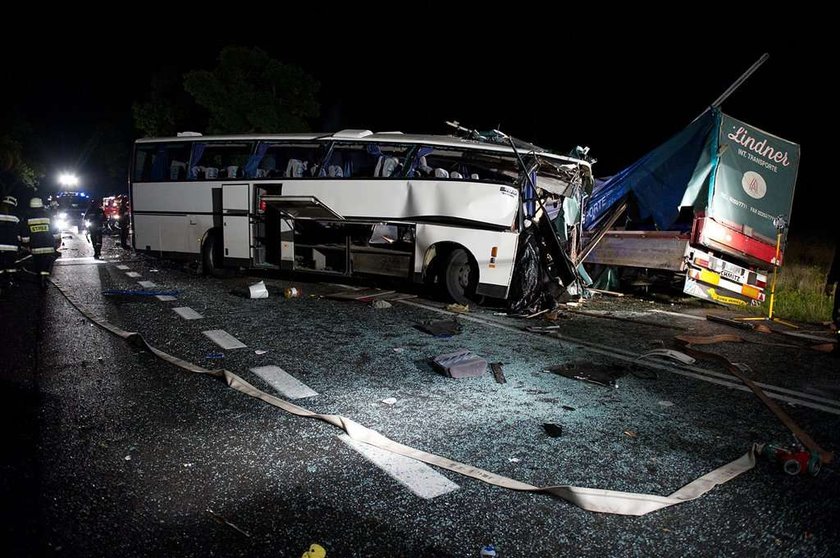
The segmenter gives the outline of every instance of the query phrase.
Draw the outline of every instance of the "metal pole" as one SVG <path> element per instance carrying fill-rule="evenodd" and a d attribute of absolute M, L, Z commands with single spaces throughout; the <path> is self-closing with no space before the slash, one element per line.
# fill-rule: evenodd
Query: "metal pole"
<path fill-rule="evenodd" d="M 764 53 L 761 57 L 728 88 L 712 103 L 712 107 L 717 108 L 739 87 L 769 58 L 769 53 Z"/>
<path fill-rule="evenodd" d="M 780 249 L 780 245 L 783 229 L 779 229 L 777 232 L 777 236 L 773 275 L 770 297 L 770 301 L 768 313 L 768 320 L 773 320 L 774 301 L 779 263 Z"/>

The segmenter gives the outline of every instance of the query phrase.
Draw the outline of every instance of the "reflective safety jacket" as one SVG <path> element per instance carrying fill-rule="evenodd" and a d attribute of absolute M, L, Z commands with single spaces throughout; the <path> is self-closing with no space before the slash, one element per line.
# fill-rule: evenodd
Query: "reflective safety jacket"
<path fill-rule="evenodd" d="M 20 242 L 19 233 L 19 220 L 17 216 L 5 213 L 0 213 L 0 251 L 7 252 L 18 252 Z"/>
<path fill-rule="evenodd" d="M 25 221 L 21 223 L 21 230 L 20 234 L 22 243 L 28 245 L 30 250 L 33 255 L 44 254 L 54 254 L 56 242 L 60 237 L 60 233 L 52 229 L 49 213 L 43 208 L 31 209 Z"/>

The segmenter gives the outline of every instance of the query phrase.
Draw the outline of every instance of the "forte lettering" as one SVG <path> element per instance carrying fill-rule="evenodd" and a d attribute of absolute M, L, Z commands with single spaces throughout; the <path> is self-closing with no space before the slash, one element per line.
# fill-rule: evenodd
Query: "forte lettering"
<path fill-rule="evenodd" d="M 787 151 L 780 151 L 767 144 L 767 140 L 763 139 L 759 141 L 755 138 L 749 135 L 746 128 L 742 126 L 738 128 L 737 132 L 728 134 L 727 137 L 737 143 L 769 160 L 780 164 L 786 167 L 790 165 Z"/>

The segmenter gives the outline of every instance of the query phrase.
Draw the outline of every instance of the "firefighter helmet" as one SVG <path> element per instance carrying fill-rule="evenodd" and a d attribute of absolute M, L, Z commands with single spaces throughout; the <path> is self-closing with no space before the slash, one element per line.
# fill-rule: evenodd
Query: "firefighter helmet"
<path fill-rule="evenodd" d="M 43 208 L 43 201 L 38 197 L 34 197 L 30 199 L 29 207 L 32 208 Z"/>
<path fill-rule="evenodd" d="M 13 207 L 17 207 L 17 200 L 15 197 L 8 195 L 10 196 L 5 196 L 2 201 L 2 203 L 4 203 Z"/>

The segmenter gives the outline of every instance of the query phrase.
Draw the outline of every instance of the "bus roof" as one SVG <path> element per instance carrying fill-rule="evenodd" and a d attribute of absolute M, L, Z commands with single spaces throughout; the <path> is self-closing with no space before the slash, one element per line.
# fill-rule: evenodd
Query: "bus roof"
<path fill-rule="evenodd" d="M 509 145 L 477 141 L 448 135 L 407 134 L 400 132 L 386 132 L 374 133 L 367 130 L 343 130 L 335 133 L 240 134 L 234 135 L 196 135 L 155 138 L 143 138 L 136 140 L 137 144 L 172 142 L 242 141 L 246 140 L 251 141 L 348 141 L 378 143 L 413 144 L 509 153 L 514 153 Z M 559 155 L 538 147 L 535 153 L 561 161 L 578 163 L 591 168 L 591 164 L 587 161 L 573 157 Z M 529 150 L 521 149 L 523 153 Z"/>

